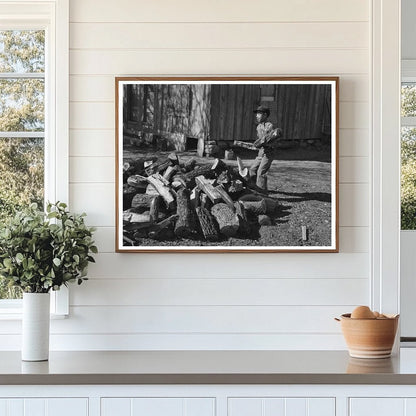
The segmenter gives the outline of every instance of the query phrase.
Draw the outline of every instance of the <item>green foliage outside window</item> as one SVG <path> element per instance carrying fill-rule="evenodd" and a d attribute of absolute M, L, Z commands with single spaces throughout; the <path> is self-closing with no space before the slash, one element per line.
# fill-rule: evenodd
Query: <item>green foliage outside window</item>
<path fill-rule="evenodd" d="M 15 212 L 33 203 L 43 206 L 44 196 L 44 138 L 18 138 L 0 137 L 0 224 L 13 216 Z M 40 77 L 14 78 L 10 75 L 6 78 L 0 79 L 0 132 L 43 132 L 45 123 L 44 116 L 44 80 Z M 0 30 L 0 73 L 14 74 L 45 73 L 45 31 L 20 31 Z M 0 278 L 0 298 L 18 298 L 22 295 L 18 289 L 8 287 L 4 280 Z"/>
<path fill-rule="evenodd" d="M 406 230 L 412 230 L 416 229 L 416 126 L 414 127 L 402 127 L 401 134 L 401 229 Z M 402 85 L 401 117 L 416 117 L 416 84 L 408 83 Z"/>

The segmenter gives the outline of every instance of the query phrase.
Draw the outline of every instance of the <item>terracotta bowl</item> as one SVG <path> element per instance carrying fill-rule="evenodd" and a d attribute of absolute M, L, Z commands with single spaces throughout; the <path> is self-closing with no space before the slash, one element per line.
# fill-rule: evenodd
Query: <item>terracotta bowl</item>
<path fill-rule="evenodd" d="M 350 356 L 356 358 L 369 358 L 369 359 L 390 357 L 395 338 L 398 325 L 399 315 L 391 316 L 381 319 L 352 319 L 350 314 L 343 314 L 340 319 L 342 331 L 348 347 Z"/>

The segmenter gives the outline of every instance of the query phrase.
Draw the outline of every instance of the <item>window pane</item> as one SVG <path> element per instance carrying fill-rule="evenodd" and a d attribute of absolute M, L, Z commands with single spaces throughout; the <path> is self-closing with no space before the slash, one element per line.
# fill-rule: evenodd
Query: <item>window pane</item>
<path fill-rule="evenodd" d="M 401 127 L 401 160 L 402 164 L 401 169 L 401 230 L 416 230 L 416 126 L 414 127 Z"/>
<path fill-rule="evenodd" d="M 411 117 L 416 116 L 416 83 L 402 83 L 401 94 L 401 117 Z"/>
<path fill-rule="evenodd" d="M 0 79 L 0 131 L 6 132 L 15 131 L 44 131 L 44 100 L 45 96 L 44 89 L 44 80 L 38 79 Z"/>
<path fill-rule="evenodd" d="M 32 202 L 36 202 L 42 208 L 44 201 L 44 138 L 0 138 L 0 221 L 4 221 L 8 217 L 12 216 L 15 211 Z M 0 278 L 0 299 L 12 299 L 21 298 L 21 291 L 13 287 L 8 287 L 4 281 Z"/>
<path fill-rule="evenodd" d="M 0 72 L 35 73 L 43 73 L 45 70 L 45 31 L 11 30 L 0 30 Z"/>

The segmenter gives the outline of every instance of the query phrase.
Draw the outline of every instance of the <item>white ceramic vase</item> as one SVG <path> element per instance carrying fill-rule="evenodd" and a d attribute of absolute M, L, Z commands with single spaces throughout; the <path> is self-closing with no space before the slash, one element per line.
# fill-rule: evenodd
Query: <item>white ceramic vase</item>
<path fill-rule="evenodd" d="M 50 319 L 50 293 L 23 293 L 23 310 L 22 333 L 22 361 L 46 361 L 49 357 L 49 341 Z"/>

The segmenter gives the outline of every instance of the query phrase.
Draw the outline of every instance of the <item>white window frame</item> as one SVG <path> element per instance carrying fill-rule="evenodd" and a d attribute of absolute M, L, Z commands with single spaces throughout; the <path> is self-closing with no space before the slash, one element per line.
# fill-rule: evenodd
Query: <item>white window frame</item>
<path fill-rule="evenodd" d="M 0 30 L 27 29 L 46 31 L 45 60 L 45 201 L 56 201 L 69 202 L 69 165 L 68 161 L 69 145 L 69 0 L 0 0 Z M 69 297 L 67 288 L 62 287 L 60 291 L 52 291 L 51 302 L 51 313 L 55 316 L 66 316 L 69 312 Z M 0 319 L 21 318 L 22 300 L 0 300 Z"/>

